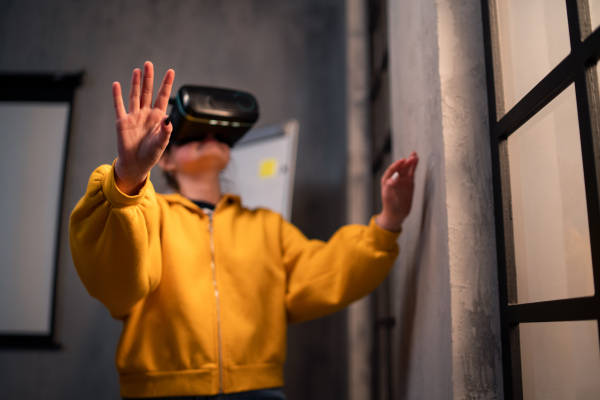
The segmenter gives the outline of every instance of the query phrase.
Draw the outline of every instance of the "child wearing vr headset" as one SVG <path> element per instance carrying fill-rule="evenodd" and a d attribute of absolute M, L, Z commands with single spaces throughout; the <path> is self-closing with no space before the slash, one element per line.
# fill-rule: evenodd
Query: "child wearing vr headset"
<path fill-rule="evenodd" d="M 414 173 L 418 160 L 415 153 L 390 165 L 381 179 L 382 212 L 365 225 L 342 226 L 327 242 L 307 239 L 299 230 L 276 213 L 263 209 L 251 210 L 244 208 L 239 197 L 221 192 L 219 174 L 228 164 L 230 147 L 242 135 L 207 129 L 200 135 L 180 135 L 186 122 L 181 118 L 218 127 L 245 128 L 241 124 L 255 121 L 227 117 L 227 96 L 240 102 L 239 110 L 252 114 L 252 98 L 224 93 L 207 95 L 212 105 L 224 110 L 220 118 L 206 118 L 189 110 L 200 110 L 203 104 L 190 105 L 190 93 L 180 91 L 172 122 L 166 114 L 175 74 L 171 69 L 165 75 L 153 106 L 153 65 L 146 61 L 143 71 L 133 70 L 127 111 L 124 106 L 120 83 L 113 84 L 118 150 L 118 157 L 113 164 L 100 166 L 91 175 L 86 193 L 74 209 L 70 221 L 70 244 L 75 267 L 88 292 L 104 304 L 113 316 L 124 323 L 116 357 L 122 396 L 126 398 L 165 398 L 195 396 L 204 399 L 283 399 L 283 366 L 285 359 L 287 324 L 305 321 L 335 312 L 374 290 L 386 277 L 398 254 L 397 238 L 412 203 Z M 149 178 L 150 169 L 157 163 L 174 179 L 179 189 L 175 194 L 156 194 Z M 181 129 L 176 138 L 171 138 L 174 123 Z M 224 105 L 218 106 L 220 95 Z"/>

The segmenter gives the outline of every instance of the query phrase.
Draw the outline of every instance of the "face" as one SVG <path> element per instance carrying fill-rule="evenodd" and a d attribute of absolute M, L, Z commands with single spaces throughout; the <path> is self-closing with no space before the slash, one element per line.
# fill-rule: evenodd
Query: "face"
<path fill-rule="evenodd" d="M 187 173 L 192 174 L 200 172 L 209 172 L 213 171 L 217 173 L 224 169 L 228 164 L 230 157 L 230 149 L 228 145 L 218 141 L 210 136 L 201 141 L 194 141 L 181 145 L 171 145 L 171 148 L 163 155 L 160 166 L 167 171 Z"/>

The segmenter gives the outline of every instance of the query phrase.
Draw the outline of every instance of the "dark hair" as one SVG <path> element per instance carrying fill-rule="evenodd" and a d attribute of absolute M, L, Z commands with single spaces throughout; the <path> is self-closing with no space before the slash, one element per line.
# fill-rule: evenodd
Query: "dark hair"
<path fill-rule="evenodd" d="M 169 172 L 163 170 L 163 175 L 165 179 L 168 186 L 172 189 L 177 192 L 179 192 L 179 185 L 173 173 Z"/>

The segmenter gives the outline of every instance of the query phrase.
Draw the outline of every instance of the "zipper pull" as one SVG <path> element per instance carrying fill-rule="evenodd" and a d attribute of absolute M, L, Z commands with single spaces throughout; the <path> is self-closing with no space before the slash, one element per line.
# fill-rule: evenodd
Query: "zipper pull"
<path fill-rule="evenodd" d="M 203 210 L 208 217 L 209 219 L 209 225 L 208 229 L 212 234 L 213 230 L 213 215 L 214 211 L 210 209 L 206 208 L 203 209 Z"/>

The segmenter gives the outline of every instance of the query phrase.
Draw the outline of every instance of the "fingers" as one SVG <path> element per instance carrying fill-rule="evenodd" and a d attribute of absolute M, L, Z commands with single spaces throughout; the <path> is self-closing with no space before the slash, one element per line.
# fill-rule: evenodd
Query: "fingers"
<path fill-rule="evenodd" d="M 384 184 L 390 180 L 391 178 L 393 182 L 397 181 L 401 178 L 405 179 L 407 178 L 412 180 L 414 176 L 414 172 L 418 163 L 418 156 L 414 151 L 408 159 L 403 158 L 396 161 L 389 166 L 383 175 L 381 179 L 381 183 Z"/>
<path fill-rule="evenodd" d="M 141 74 L 141 70 L 136 68 L 133 72 L 131 82 L 129 97 L 129 112 L 135 112 L 139 110 L 140 106 L 140 92 Z"/>
<path fill-rule="evenodd" d="M 389 166 L 384 173 L 381 179 L 381 182 L 384 183 L 393 176 L 396 171 L 400 174 L 401 171 L 404 167 L 406 163 L 406 159 L 403 158 L 396 161 Z"/>
<path fill-rule="evenodd" d="M 122 119 L 126 114 L 122 97 L 120 82 L 114 82 L 112 86 L 112 90 L 114 107 L 115 111 L 116 119 Z"/>
<path fill-rule="evenodd" d="M 140 107 L 145 108 L 143 107 L 150 108 L 152 101 L 153 85 L 154 71 L 153 65 L 150 61 L 146 61 L 144 65 L 144 74 L 142 84 L 141 98 Z"/>
<path fill-rule="evenodd" d="M 409 157 L 409 162 L 412 161 L 409 168 L 408 175 L 409 178 L 412 179 L 414 178 L 414 173 L 416 169 L 419 159 L 416 153 L 414 151 L 411 155 L 410 159 Z"/>
<path fill-rule="evenodd" d="M 173 129 L 172 125 L 170 122 L 170 116 L 165 115 L 161 121 L 160 128 L 157 139 L 160 146 L 163 150 L 167 146 L 171 133 Z"/>
<path fill-rule="evenodd" d="M 129 97 L 129 113 L 136 113 L 141 108 L 151 108 L 153 90 L 154 68 L 152 62 L 148 61 L 144 65 L 144 71 L 142 77 L 142 71 L 136 68 L 133 72 L 131 82 Z M 163 79 L 154 107 L 166 112 L 175 75 L 174 70 L 168 70 Z M 119 86 L 119 94 L 120 92 L 120 84 Z"/>
<path fill-rule="evenodd" d="M 164 77 L 157 96 L 154 106 L 154 108 L 157 108 L 166 113 L 174 79 L 175 73 L 171 68 L 166 73 Z"/>

